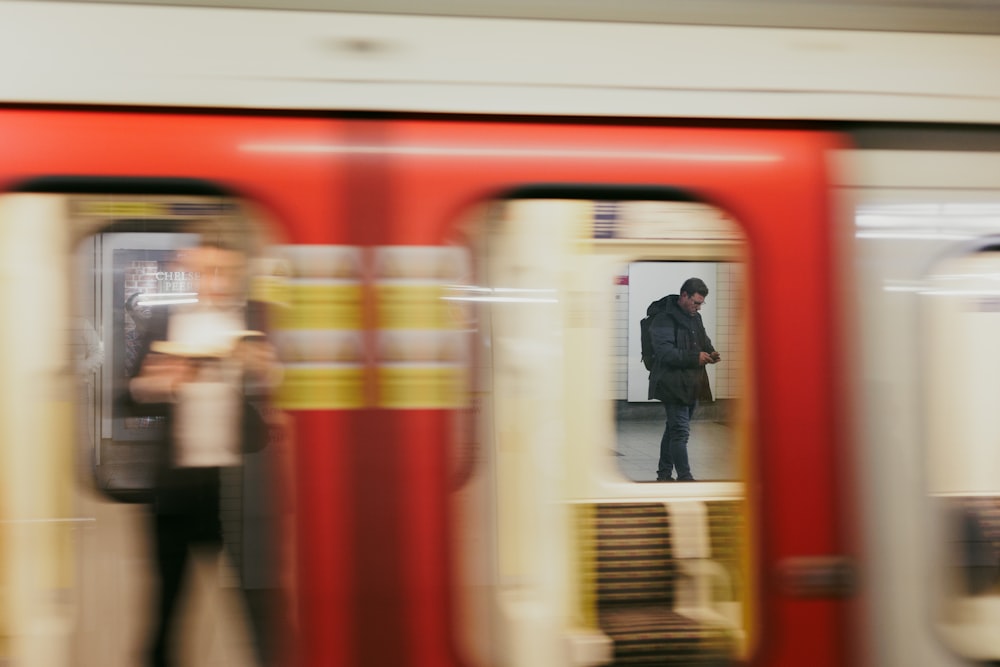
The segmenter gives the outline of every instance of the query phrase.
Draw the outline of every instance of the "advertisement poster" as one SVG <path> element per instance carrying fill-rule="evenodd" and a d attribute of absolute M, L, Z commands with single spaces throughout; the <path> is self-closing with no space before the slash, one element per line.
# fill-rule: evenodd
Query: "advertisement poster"
<path fill-rule="evenodd" d="M 195 289 L 195 275 L 178 271 L 174 263 L 175 251 L 167 249 L 114 249 L 113 254 L 113 348 L 114 353 L 113 390 L 114 397 L 123 396 L 127 389 L 127 379 L 136 373 L 143 340 L 155 309 L 164 307 L 165 297 L 192 295 Z M 148 440 L 158 436 L 161 418 L 130 416 L 120 399 L 112 402 L 113 438 L 120 441 Z"/>

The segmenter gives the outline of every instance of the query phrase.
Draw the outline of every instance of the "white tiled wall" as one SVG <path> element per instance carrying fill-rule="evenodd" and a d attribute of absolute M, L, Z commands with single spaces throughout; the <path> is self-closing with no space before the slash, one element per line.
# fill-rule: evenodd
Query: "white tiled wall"
<path fill-rule="evenodd" d="M 628 274 L 616 277 L 613 313 L 614 320 L 612 334 L 612 353 L 615 357 L 614 372 L 612 378 L 612 396 L 617 400 L 625 400 L 627 396 L 627 360 L 629 352 L 628 345 L 628 325 L 629 297 Z M 640 353 L 637 349 L 636 354 Z"/>
<path fill-rule="evenodd" d="M 739 320 L 739 310 L 742 306 L 741 295 L 745 280 L 745 267 L 741 264 L 723 263 L 718 266 L 716 291 L 714 295 L 716 302 L 716 338 L 713 342 L 722 355 L 723 362 L 716 366 L 716 383 L 715 392 L 716 398 L 736 398 L 739 391 L 744 364 L 743 354 L 744 346 L 740 344 L 743 333 Z"/>

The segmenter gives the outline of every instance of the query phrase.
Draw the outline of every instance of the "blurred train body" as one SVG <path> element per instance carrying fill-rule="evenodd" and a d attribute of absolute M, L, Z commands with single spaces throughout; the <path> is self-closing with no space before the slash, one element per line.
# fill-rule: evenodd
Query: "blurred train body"
<path fill-rule="evenodd" d="M 281 589 L 279 665 L 508 667 L 613 665 L 956 666 L 1000 661 L 1000 427 L 995 422 L 1000 364 L 1000 78 L 1000 26 L 964 18 L 937 30 L 893 30 L 886 14 L 864 27 L 677 25 L 668 21 L 529 19 L 111 4 L 0 2 L 0 49 L 7 64 L 0 97 L 0 666 L 107 667 L 141 664 L 151 580 L 146 517 L 150 426 L 119 411 L 136 319 L 124 307 L 131 294 L 181 294 L 190 280 L 171 265 L 188 222 L 221 217 L 237 220 L 255 248 L 250 292 L 270 307 L 285 378 L 273 401 L 284 425 L 266 452 L 249 456 L 223 519 L 235 559 L 198 562 L 178 637 L 183 665 L 252 665 L 247 617 L 233 587 Z M 654 483 L 662 408 L 647 399 L 637 323 L 651 299 L 672 293 L 694 272 L 712 288 L 703 315 L 724 361 L 710 373 L 713 400 L 702 403 L 690 442 L 696 483 Z M 264 540 L 247 517 L 269 524 Z"/>

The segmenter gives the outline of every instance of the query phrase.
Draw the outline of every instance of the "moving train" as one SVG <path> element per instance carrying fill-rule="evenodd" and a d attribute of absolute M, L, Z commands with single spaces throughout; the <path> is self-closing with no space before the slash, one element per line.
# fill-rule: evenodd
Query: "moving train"
<path fill-rule="evenodd" d="M 893 25 L 889 9 L 865 25 L 737 25 L 571 16 L 476 16 L 12 1 L 0 3 L 0 40 L 7 65 L 0 92 L 0 658 L 4 667 L 130 665 L 140 662 L 151 582 L 146 527 L 151 424 L 123 413 L 116 399 L 127 377 L 137 293 L 152 307 L 198 287 L 173 261 L 206 218 L 235 225 L 253 251 L 247 292 L 273 309 L 269 336 L 282 358 L 283 382 L 273 398 L 282 426 L 265 452 L 247 455 L 227 519 L 234 557 L 198 564 L 178 639 L 185 665 L 253 664 L 235 586 L 276 587 L 284 600 L 279 664 L 384 666 L 799 665 L 964 665 L 1000 661 L 1000 459 L 995 406 L 1000 366 L 1000 84 L 991 67 L 1000 57 L 993 14 L 932 29 Z M 693 484 L 654 482 L 663 411 L 646 397 L 647 374 L 639 359 L 639 320 L 648 305 L 696 274 L 711 287 L 702 316 L 722 356 L 692 430 Z M 247 515 L 267 518 L 269 564 L 247 530 Z M 253 475 L 274 491 L 266 502 L 245 492 Z"/>

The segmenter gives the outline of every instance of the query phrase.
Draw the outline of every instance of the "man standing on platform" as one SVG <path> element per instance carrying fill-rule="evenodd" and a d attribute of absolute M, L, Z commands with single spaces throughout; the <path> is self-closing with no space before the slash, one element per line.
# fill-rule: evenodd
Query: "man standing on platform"
<path fill-rule="evenodd" d="M 704 281 L 698 278 L 690 278 L 682 284 L 679 294 L 666 296 L 650 304 L 646 314 L 651 318 L 650 329 L 654 355 L 650 373 L 648 398 L 663 401 L 666 414 L 666 425 L 661 441 L 657 481 L 674 481 L 672 475 L 675 470 L 678 481 L 694 481 L 688 459 L 687 447 L 690 430 L 690 423 L 699 399 L 711 396 L 706 369 L 707 364 L 719 363 L 721 356 L 714 348 L 707 334 L 699 311 L 710 292 Z"/>

